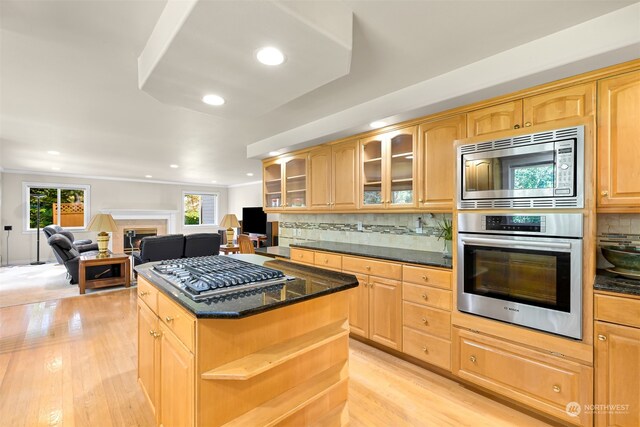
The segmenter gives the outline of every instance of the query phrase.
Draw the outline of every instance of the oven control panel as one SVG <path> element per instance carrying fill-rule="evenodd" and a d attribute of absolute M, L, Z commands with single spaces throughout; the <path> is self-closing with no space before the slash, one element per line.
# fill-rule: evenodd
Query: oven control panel
<path fill-rule="evenodd" d="M 544 215 L 482 215 L 482 230 L 491 231 L 503 231 L 526 232 L 531 232 L 546 233 L 546 219 Z"/>

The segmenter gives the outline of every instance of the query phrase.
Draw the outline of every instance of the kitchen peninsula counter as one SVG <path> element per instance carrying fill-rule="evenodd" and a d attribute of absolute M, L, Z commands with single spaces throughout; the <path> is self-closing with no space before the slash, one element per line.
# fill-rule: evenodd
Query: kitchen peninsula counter
<path fill-rule="evenodd" d="M 311 423 L 326 425 L 345 425 L 348 418 L 347 402 L 348 380 L 349 292 L 342 292 L 358 285 L 354 276 L 254 255 L 239 255 L 234 257 L 279 270 L 296 279 L 255 290 L 196 302 L 151 270 L 152 264 L 138 266 L 138 373 L 139 381 L 155 414 L 157 425 L 205 426 L 288 425 L 307 425 Z"/>

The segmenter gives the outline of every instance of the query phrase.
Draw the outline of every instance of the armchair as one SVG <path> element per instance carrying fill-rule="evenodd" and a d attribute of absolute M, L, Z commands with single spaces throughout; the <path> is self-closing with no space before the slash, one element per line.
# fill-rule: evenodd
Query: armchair
<path fill-rule="evenodd" d="M 43 228 L 43 232 L 47 239 L 56 234 L 60 234 L 65 236 L 72 244 L 77 251 L 81 254 L 92 251 L 97 251 L 98 247 L 97 243 L 93 243 L 92 240 L 87 239 L 77 240 L 74 239 L 74 235 L 69 231 L 58 225 L 52 224 L 53 225 L 48 225 Z M 56 258 L 60 264 L 64 264 L 64 259 L 61 258 L 58 253 L 54 250 L 54 254 Z"/>
<path fill-rule="evenodd" d="M 70 277 L 70 284 L 79 284 L 79 262 L 81 255 L 70 239 L 62 233 L 57 233 L 49 237 L 47 241 L 53 250 L 56 256 L 65 267 Z M 86 270 L 86 278 L 90 279 L 112 277 L 120 276 L 119 265 L 111 265 L 109 266 L 100 266 L 88 267 Z M 97 251 L 85 251 L 82 255 L 95 255 L 99 252 Z"/>

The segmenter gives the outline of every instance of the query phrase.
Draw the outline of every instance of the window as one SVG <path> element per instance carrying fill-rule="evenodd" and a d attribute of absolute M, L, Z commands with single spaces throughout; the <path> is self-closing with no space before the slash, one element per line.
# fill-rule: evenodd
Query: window
<path fill-rule="evenodd" d="M 217 199 L 218 195 L 213 193 L 183 193 L 184 219 L 184 225 L 212 225 L 217 224 L 217 216 L 218 212 Z"/>
<path fill-rule="evenodd" d="M 23 193 L 25 197 L 25 231 L 36 230 L 38 225 L 38 199 L 40 208 L 39 213 L 40 228 L 52 224 L 56 224 L 66 228 L 84 229 L 87 225 L 90 217 L 89 206 L 89 185 L 76 185 L 41 183 L 23 183 Z"/>

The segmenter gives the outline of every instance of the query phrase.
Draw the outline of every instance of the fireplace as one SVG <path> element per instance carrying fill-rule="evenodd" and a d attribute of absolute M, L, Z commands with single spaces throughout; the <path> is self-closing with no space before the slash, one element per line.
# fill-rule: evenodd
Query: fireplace
<path fill-rule="evenodd" d="M 144 237 L 155 236 L 159 233 L 157 228 L 126 228 L 123 230 L 124 252 L 126 254 L 130 254 L 135 251 L 140 251 L 140 242 Z"/>
<path fill-rule="evenodd" d="M 114 219 L 119 230 L 112 233 L 112 237 L 110 241 L 110 250 L 115 253 L 124 253 L 125 245 L 129 247 L 129 238 L 125 235 L 124 230 L 129 229 L 139 230 L 140 229 L 156 229 L 155 235 L 159 235 L 172 234 L 176 233 L 177 215 L 178 211 L 160 210 L 117 209 L 102 209 L 100 213 L 110 213 Z"/>

